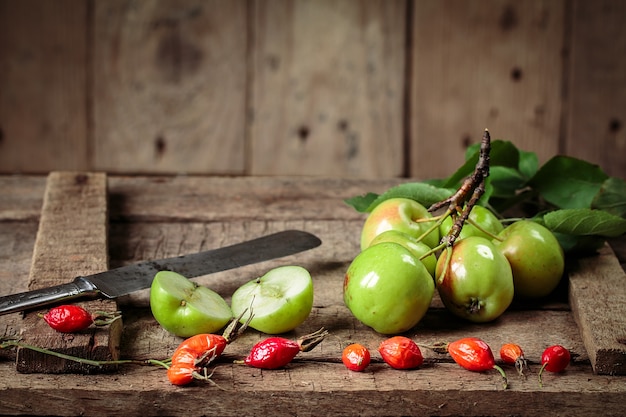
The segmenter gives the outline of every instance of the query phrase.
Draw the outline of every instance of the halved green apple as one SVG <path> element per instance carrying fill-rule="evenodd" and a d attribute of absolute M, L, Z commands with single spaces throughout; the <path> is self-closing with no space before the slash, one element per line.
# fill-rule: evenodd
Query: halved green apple
<path fill-rule="evenodd" d="M 154 277 L 150 291 L 150 305 L 153 316 L 161 326 L 171 333 L 181 337 L 188 337 L 202 333 L 215 333 L 226 325 L 233 317 L 232 310 L 221 296 L 209 288 L 202 286 L 175 272 L 167 271 L 160 271 Z"/>
<path fill-rule="evenodd" d="M 233 293 L 231 301 L 231 306 L 233 313 L 237 317 L 241 315 L 241 322 L 248 320 L 252 312 L 253 316 L 248 326 L 266 334 L 280 334 L 293 330 L 305 321 L 312 310 L 314 293 L 313 288 L 313 282 L 310 274 L 305 268 L 298 266 L 280 266 L 269 271 L 264 275 L 244 284 Z"/>

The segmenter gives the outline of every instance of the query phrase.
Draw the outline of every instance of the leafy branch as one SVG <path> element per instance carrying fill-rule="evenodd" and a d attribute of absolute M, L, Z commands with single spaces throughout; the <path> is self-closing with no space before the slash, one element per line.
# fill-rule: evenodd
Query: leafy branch
<path fill-rule="evenodd" d="M 490 149 L 485 148 L 485 137 L 490 134 L 486 130 L 482 141 L 469 147 L 466 153 L 465 163 L 447 178 L 435 179 L 405 183 L 392 187 L 381 194 L 370 193 L 346 199 L 345 202 L 359 212 L 367 213 L 384 200 L 396 197 L 411 198 L 432 210 L 448 206 L 446 213 L 456 216 L 457 209 L 462 209 L 463 203 L 470 207 L 475 203 L 488 207 L 506 223 L 515 218 L 527 218 L 543 224 L 555 234 L 566 252 L 593 253 L 609 238 L 620 236 L 626 233 L 626 180 L 608 176 L 599 166 L 580 159 L 559 155 L 553 157 L 540 167 L 536 153 L 521 150 L 509 141 L 501 140 L 490 141 Z M 461 212 L 454 223 L 462 224 L 465 213 Z"/>

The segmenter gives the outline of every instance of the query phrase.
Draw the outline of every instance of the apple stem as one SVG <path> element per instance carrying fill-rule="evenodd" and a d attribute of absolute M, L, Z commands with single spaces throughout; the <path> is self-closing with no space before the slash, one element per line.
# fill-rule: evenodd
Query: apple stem
<path fill-rule="evenodd" d="M 448 198 L 433 204 L 427 211 L 432 212 L 436 211 L 447 205 L 448 205 L 447 215 L 457 212 L 457 207 L 465 207 L 461 214 L 456 218 L 454 223 L 448 234 L 442 238 L 442 242 L 451 247 L 457 239 L 466 220 L 467 220 L 472 209 L 485 192 L 485 185 L 486 179 L 489 175 L 490 156 L 491 144 L 489 130 L 485 129 L 481 142 L 479 153 L 479 157 L 473 173 L 468 177 L 464 181 L 455 193 Z"/>
<path fill-rule="evenodd" d="M 482 232 L 489 236 L 490 238 L 495 239 L 501 241 L 505 240 L 501 238 L 487 230 L 470 218 L 469 217 L 466 221 Z"/>
<path fill-rule="evenodd" d="M 429 256 L 437 252 L 442 249 L 446 246 L 445 244 L 441 244 L 439 245 L 434 247 L 420 256 L 419 260 L 423 260 Z"/>
<path fill-rule="evenodd" d="M 425 220 L 428 221 L 433 221 L 433 224 L 423 233 L 416 240 L 421 242 L 428 235 L 439 228 L 443 221 L 449 214 L 449 212 L 445 212 L 447 213 Z M 439 249 L 437 248 L 436 247 L 434 251 L 429 251 L 428 255 Z M 420 220 L 416 221 L 419 222 Z"/>
<path fill-rule="evenodd" d="M 445 275 L 449 268 L 451 262 L 452 254 L 452 250 L 450 246 L 446 246 L 446 257 L 444 267 L 442 268 L 441 273 L 436 279 L 437 279 L 437 283 L 439 284 L 444 281 L 443 280 Z"/>

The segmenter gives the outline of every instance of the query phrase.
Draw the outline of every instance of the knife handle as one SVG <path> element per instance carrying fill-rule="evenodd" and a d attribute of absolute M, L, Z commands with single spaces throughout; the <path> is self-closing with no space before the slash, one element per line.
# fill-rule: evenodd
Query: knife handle
<path fill-rule="evenodd" d="M 99 292 L 94 285 L 81 277 L 77 277 L 73 282 L 63 284 L 46 288 L 19 293 L 6 296 L 0 297 L 0 315 L 2 315 L 24 310 L 43 306 L 62 301 L 69 300 L 87 295 L 97 296 Z"/>

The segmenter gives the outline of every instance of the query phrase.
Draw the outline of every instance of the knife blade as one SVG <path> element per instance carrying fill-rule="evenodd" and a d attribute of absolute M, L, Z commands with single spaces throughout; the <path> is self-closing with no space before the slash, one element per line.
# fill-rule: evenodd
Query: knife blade
<path fill-rule="evenodd" d="M 73 281 L 55 286 L 0 297 L 0 315 L 16 312 L 82 297 L 103 298 L 115 298 L 150 287 L 155 274 L 162 270 L 174 271 L 188 278 L 192 278 L 294 254 L 317 247 L 321 244 L 321 240 L 313 234 L 298 230 L 286 230 L 228 246 L 202 252 L 163 259 L 145 261 L 86 276 L 76 277 Z"/>

